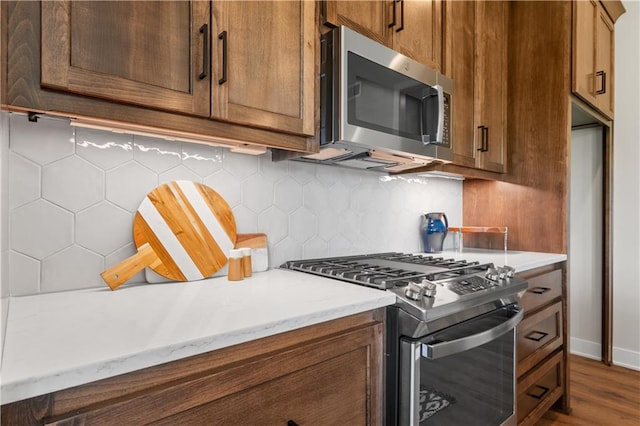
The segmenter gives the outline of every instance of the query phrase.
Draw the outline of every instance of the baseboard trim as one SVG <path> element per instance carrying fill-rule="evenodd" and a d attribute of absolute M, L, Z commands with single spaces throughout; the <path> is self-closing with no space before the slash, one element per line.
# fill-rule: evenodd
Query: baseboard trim
<path fill-rule="evenodd" d="M 596 360 L 602 360 L 602 349 L 601 344 L 577 338 L 570 338 L 570 353 L 576 355 Z M 636 352 L 621 348 L 615 347 L 613 349 L 613 365 L 640 371 L 640 352 Z"/>
<path fill-rule="evenodd" d="M 614 365 L 640 371 L 640 352 L 636 352 L 621 348 L 613 347 L 613 363 Z"/>

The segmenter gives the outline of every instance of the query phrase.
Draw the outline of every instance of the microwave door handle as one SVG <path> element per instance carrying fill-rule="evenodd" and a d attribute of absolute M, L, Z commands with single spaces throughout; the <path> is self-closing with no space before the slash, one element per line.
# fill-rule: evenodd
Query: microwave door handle
<path fill-rule="evenodd" d="M 422 357 L 430 359 L 437 359 L 451 355 L 471 349 L 489 342 L 499 337 L 514 328 L 522 319 L 524 315 L 524 309 L 513 310 L 515 315 L 493 328 L 480 333 L 454 340 L 433 344 L 421 344 L 421 353 Z"/>
<path fill-rule="evenodd" d="M 427 118 L 425 114 L 422 115 L 422 121 L 421 125 L 422 135 L 422 141 L 424 145 L 433 144 L 443 144 L 444 118 L 444 93 L 443 89 L 441 85 L 434 85 L 433 88 L 437 91 L 438 103 L 438 122 L 436 132 L 436 136 L 434 141 L 430 141 L 425 133 L 426 123 L 424 122 Z"/>

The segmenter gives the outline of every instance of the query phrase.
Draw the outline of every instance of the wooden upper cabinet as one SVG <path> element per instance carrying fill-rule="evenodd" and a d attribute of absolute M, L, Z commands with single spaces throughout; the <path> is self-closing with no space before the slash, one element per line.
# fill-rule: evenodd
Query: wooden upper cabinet
<path fill-rule="evenodd" d="M 497 1 L 487 2 L 455 1 L 448 4 L 450 17 L 449 23 L 450 35 L 451 75 L 454 81 L 453 110 L 453 147 L 455 164 L 500 173 L 506 172 L 506 151 L 507 49 L 506 43 L 507 21 L 507 2 Z"/>
<path fill-rule="evenodd" d="M 41 82 L 42 86 L 98 98 L 194 115 L 209 116 L 211 107 L 209 69 L 205 50 L 208 45 L 208 28 L 210 24 L 209 2 L 158 1 L 132 2 L 93 1 L 43 1 L 41 7 L 41 37 L 42 49 Z"/>
<path fill-rule="evenodd" d="M 614 84 L 614 26 L 613 22 L 600 2 L 592 0 L 586 1 L 574 1 L 573 6 L 574 19 L 573 38 L 573 45 L 572 90 L 578 95 L 609 118 L 613 120 L 614 114 L 613 96 Z"/>
<path fill-rule="evenodd" d="M 401 53 L 436 70 L 441 71 L 443 66 L 444 16 L 441 0 L 429 0 L 413 1 L 401 0 L 355 1 L 325 0 L 322 4 L 324 18 L 322 23 L 334 26 L 344 25 Z"/>
<path fill-rule="evenodd" d="M 306 1 L 215 1 L 213 5 L 214 52 L 212 94 L 214 98 L 212 117 L 238 123 L 299 134 L 314 135 L 315 81 L 315 59 L 316 46 L 319 42 L 315 32 L 315 3 Z"/>

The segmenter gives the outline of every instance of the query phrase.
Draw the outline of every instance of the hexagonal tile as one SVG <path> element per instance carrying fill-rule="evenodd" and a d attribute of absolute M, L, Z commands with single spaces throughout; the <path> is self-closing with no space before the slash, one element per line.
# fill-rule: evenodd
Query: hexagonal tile
<path fill-rule="evenodd" d="M 332 256 L 342 256 L 352 254 L 350 251 L 351 247 L 351 243 L 346 239 L 340 235 L 337 235 L 330 240 L 328 244 L 328 249 Z"/>
<path fill-rule="evenodd" d="M 158 185 L 158 176 L 147 168 L 133 161 L 132 161 L 111 170 L 106 173 L 106 196 L 107 200 L 131 212 L 135 212 L 146 195 Z"/>
<path fill-rule="evenodd" d="M 259 232 L 266 233 L 269 239 L 270 244 L 276 244 L 287 236 L 288 232 L 288 217 L 283 211 L 276 207 L 272 207 L 259 214 L 258 218 L 258 228 Z"/>
<path fill-rule="evenodd" d="M 318 181 L 322 183 L 326 187 L 334 184 L 339 181 L 339 176 L 336 172 L 336 168 L 328 166 L 317 166 L 316 169 L 316 177 Z"/>
<path fill-rule="evenodd" d="M 233 208 L 233 214 L 235 219 L 237 231 L 239 233 L 253 233 L 258 232 L 258 215 L 243 205 L 239 205 Z"/>
<path fill-rule="evenodd" d="M 290 235 L 296 240 L 301 243 L 303 243 L 317 234 L 317 219 L 315 214 L 303 207 L 297 210 L 292 214 L 290 216 Z"/>
<path fill-rule="evenodd" d="M 330 241 L 333 237 L 337 235 L 338 229 L 336 223 L 336 219 L 333 215 L 327 214 L 318 214 L 318 236 L 325 241 Z"/>
<path fill-rule="evenodd" d="M 272 161 L 272 153 L 273 152 L 269 151 L 264 155 L 259 156 L 259 171 L 265 178 L 270 180 L 274 182 L 277 182 L 287 177 L 288 169 L 288 161 L 280 161 L 276 162 Z"/>
<path fill-rule="evenodd" d="M 10 290 L 11 296 L 19 296 L 37 294 L 40 290 L 40 262 L 28 256 L 26 256 L 14 251 L 10 251 L 9 256 L 9 274 Z"/>
<path fill-rule="evenodd" d="M 338 224 L 338 232 L 345 238 L 351 242 L 357 241 L 361 237 L 360 226 L 360 219 L 357 213 L 351 210 L 347 210 L 340 217 Z"/>
<path fill-rule="evenodd" d="M 191 143 L 183 143 L 182 148 L 182 164 L 203 178 L 208 176 L 221 169 L 223 160 L 223 149 L 219 147 L 215 147 L 206 145 Z"/>
<path fill-rule="evenodd" d="M 270 250 L 270 265 L 278 266 L 287 261 L 299 259 L 302 257 L 302 245 L 294 239 L 290 237 L 287 237 L 274 246 L 273 250 Z"/>
<path fill-rule="evenodd" d="M 235 207 L 241 203 L 241 196 L 242 192 L 241 183 L 234 177 L 224 170 L 221 170 L 211 175 L 204 180 L 204 183 L 220 194 L 231 207 Z"/>
<path fill-rule="evenodd" d="M 312 211 L 317 213 L 329 209 L 330 204 L 334 201 L 330 195 L 330 190 L 323 184 L 317 181 L 313 181 L 303 186 L 303 205 Z"/>
<path fill-rule="evenodd" d="M 86 161 L 77 156 L 71 156 L 48 165 L 43 168 L 43 178 L 42 197 L 60 206 L 75 212 L 92 205 L 103 199 L 104 193 L 104 172 Z"/>
<path fill-rule="evenodd" d="M 229 151 L 225 150 L 223 154 L 223 169 L 237 177 L 243 179 L 257 172 L 259 160 L 257 156 L 246 154 L 233 153 Z"/>
<path fill-rule="evenodd" d="M 361 181 L 364 173 L 361 171 L 342 168 L 337 168 L 336 172 L 339 182 L 347 188 L 352 188 L 358 185 Z"/>
<path fill-rule="evenodd" d="M 376 203 L 375 195 L 377 188 L 369 182 L 364 182 L 354 187 L 351 191 L 351 205 L 353 209 L 358 212 L 363 213 L 374 210 Z"/>
<path fill-rule="evenodd" d="M 104 201 L 77 214 L 76 219 L 76 234 L 75 239 L 76 243 L 86 248 L 103 255 L 107 255 L 133 241 L 132 232 L 133 216 L 131 213 L 108 202 Z"/>
<path fill-rule="evenodd" d="M 137 250 L 134 243 L 130 243 L 119 249 L 109 255 L 105 257 L 105 269 L 109 267 L 113 266 L 137 253 Z M 145 274 L 143 270 L 130 279 L 127 283 L 124 284 L 125 286 L 130 283 L 138 283 L 145 282 Z"/>
<path fill-rule="evenodd" d="M 69 120 L 56 118 L 39 117 L 37 122 L 29 122 L 26 115 L 20 114 L 12 113 L 10 117 L 10 130 L 11 150 L 35 162 L 39 165 L 45 165 L 73 154 L 75 149 L 74 142 L 74 128 L 69 125 Z"/>
<path fill-rule="evenodd" d="M 327 242 L 322 239 L 318 237 L 315 237 L 306 242 L 303 246 L 303 258 L 309 259 L 316 258 L 321 258 L 329 256 L 328 246 Z"/>
<path fill-rule="evenodd" d="M 350 192 L 348 188 L 344 186 L 340 181 L 330 188 L 329 194 L 331 201 L 327 206 L 328 210 L 334 213 L 339 214 L 349 209 L 350 205 Z"/>
<path fill-rule="evenodd" d="M 182 159 L 182 143 L 180 142 L 135 135 L 134 138 L 134 160 L 147 167 L 154 172 L 161 173 L 179 165 Z"/>
<path fill-rule="evenodd" d="M 35 200 L 40 197 L 41 189 L 41 170 L 39 166 L 31 161 L 13 153 L 9 154 L 9 189 L 8 193 L 9 197 L 9 208 L 14 208 Z"/>
<path fill-rule="evenodd" d="M 316 167 L 315 164 L 295 161 L 289 161 L 289 168 L 288 172 L 289 176 L 296 180 L 299 184 L 303 185 L 308 183 L 315 179 L 315 171 Z"/>
<path fill-rule="evenodd" d="M 263 178 L 261 174 L 256 174 L 251 176 L 243 182 L 242 187 L 243 188 L 242 201 L 243 205 L 247 207 L 256 213 L 260 213 L 267 208 L 273 205 L 274 199 L 274 186 L 272 182 Z"/>
<path fill-rule="evenodd" d="M 40 199 L 13 210 L 11 214 L 11 249 L 40 260 L 72 244 L 73 240 L 73 214 L 47 201 Z"/>
<path fill-rule="evenodd" d="M 293 179 L 285 179 L 276 183 L 274 189 L 274 204 L 286 212 L 292 212 L 299 208 L 302 204 L 303 194 L 302 186 Z"/>
<path fill-rule="evenodd" d="M 77 245 L 74 245 L 49 257 L 42 261 L 42 274 L 41 291 L 48 292 L 80 289 L 106 286 L 99 275 L 104 269 L 104 258 Z"/>
<path fill-rule="evenodd" d="M 184 180 L 197 182 L 201 183 L 202 179 L 199 175 L 183 165 L 179 165 L 163 173 L 159 174 L 159 185 L 173 181 Z"/>
<path fill-rule="evenodd" d="M 133 136 L 129 134 L 117 133 L 91 129 L 77 128 L 75 136 L 76 144 L 76 154 L 104 170 L 107 170 L 125 163 L 133 159 Z"/>

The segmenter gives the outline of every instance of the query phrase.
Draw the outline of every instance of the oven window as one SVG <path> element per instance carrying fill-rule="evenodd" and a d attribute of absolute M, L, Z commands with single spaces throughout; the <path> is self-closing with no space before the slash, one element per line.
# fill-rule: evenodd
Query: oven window
<path fill-rule="evenodd" d="M 461 342 L 468 336 L 472 336 L 495 327 L 508 320 L 507 312 L 497 312 L 491 315 L 471 320 L 418 341 L 401 339 L 403 371 L 401 389 L 400 424 L 428 425 L 501 425 L 514 414 L 515 365 L 514 359 L 515 333 L 513 328 L 504 334 L 484 344 L 467 349 L 462 344 L 460 349 L 452 350 L 451 354 L 433 353 L 433 359 L 426 357 L 431 356 L 426 349 L 425 344 L 437 346 L 442 343 Z M 411 386 L 411 377 L 415 380 Z"/>

